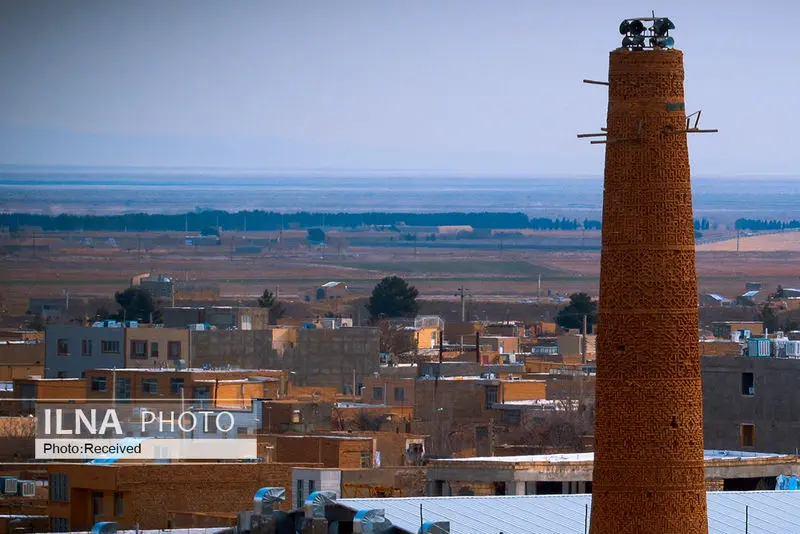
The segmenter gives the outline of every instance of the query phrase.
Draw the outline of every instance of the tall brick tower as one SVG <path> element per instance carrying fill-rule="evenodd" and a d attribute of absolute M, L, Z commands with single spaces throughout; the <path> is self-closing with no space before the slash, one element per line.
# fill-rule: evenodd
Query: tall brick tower
<path fill-rule="evenodd" d="M 624 20 L 620 30 L 625 36 L 622 47 L 611 52 L 608 85 L 609 97 L 606 132 L 587 136 L 606 136 L 606 143 L 598 336 L 595 448 L 591 534 L 649 533 L 668 534 L 708 533 L 704 482 L 702 397 L 698 342 L 698 306 L 692 202 L 687 134 L 699 130 L 688 125 L 684 104 L 683 52 L 674 49 L 667 30 L 675 28 L 668 19 L 649 18 Z"/>

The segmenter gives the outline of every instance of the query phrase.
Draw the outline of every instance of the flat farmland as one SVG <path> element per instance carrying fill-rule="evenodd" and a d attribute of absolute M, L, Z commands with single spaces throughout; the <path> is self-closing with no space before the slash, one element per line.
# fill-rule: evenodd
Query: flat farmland
<path fill-rule="evenodd" d="M 800 252 L 800 231 L 787 231 L 785 232 L 741 237 L 738 241 L 738 248 L 739 252 Z M 707 252 L 718 251 L 737 252 L 737 239 L 732 239 L 705 244 L 698 246 L 698 251 Z"/>
<path fill-rule="evenodd" d="M 406 240 L 394 232 L 328 232 L 328 244 L 324 247 L 307 244 L 305 231 L 224 234 L 220 246 L 185 246 L 183 234 L 146 233 L 134 234 L 49 234 L 35 238 L 36 246 L 49 245 L 49 250 L 17 249 L 4 255 L 0 269 L 0 293 L 11 313 L 24 313 L 29 297 L 60 297 L 67 291 L 75 297 L 112 297 L 114 292 L 126 288 L 132 275 L 147 272 L 165 274 L 178 279 L 218 284 L 224 301 L 250 301 L 266 287 L 279 291 L 282 299 L 301 301 L 314 294 L 317 285 L 334 280 L 346 282 L 355 296 L 367 296 L 376 282 L 385 275 L 399 275 L 411 281 L 426 299 L 452 299 L 458 287 L 466 287 L 474 300 L 518 301 L 548 294 L 565 295 L 581 290 L 597 295 L 600 270 L 599 232 L 529 232 L 525 235 L 469 239 Z M 770 286 L 794 287 L 800 284 L 800 249 L 776 251 L 734 251 L 707 249 L 725 242 L 699 246 L 697 260 L 700 290 L 734 297 L 744 291 L 745 281 L 761 281 Z M 30 237 L 0 244 L 32 245 L 34 240 Z M 792 232 L 790 237 L 800 237 L 800 233 Z"/>

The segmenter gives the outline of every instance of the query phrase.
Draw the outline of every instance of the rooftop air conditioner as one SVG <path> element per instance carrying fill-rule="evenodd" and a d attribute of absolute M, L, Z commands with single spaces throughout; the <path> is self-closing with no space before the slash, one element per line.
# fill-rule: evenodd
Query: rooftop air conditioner
<path fill-rule="evenodd" d="M 16 477 L 4 476 L 0 478 L 0 492 L 3 494 L 16 494 L 17 490 L 18 482 Z"/>
<path fill-rule="evenodd" d="M 24 497 L 35 497 L 35 490 L 36 486 L 34 481 L 19 480 L 17 483 L 17 495 Z"/>

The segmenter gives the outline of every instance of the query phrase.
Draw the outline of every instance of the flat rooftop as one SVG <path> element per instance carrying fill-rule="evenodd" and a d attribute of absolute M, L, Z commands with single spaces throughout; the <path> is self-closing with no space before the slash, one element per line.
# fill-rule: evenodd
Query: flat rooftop
<path fill-rule="evenodd" d="M 171 373 L 206 373 L 210 374 L 217 373 L 229 373 L 233 372 L 237 373 L 246 372 L 269 372 L 280 373 L 284 371 L 273 369 L 240 369 L 236 368 L 228 369 L 214 369 L 192 368 L 179 369 L 171 368 L 96 368 L 91 371 L 95 371 L 137 372 L 148 373 L 160 372 Z"/>
<path fill-rule="evenodd" d="M 568 534 L 585 534 L 588 530 L 592 498 L 590 494 L 568 495 L 453 497 L 366 498 L 338 499 L 335 503 L 352 511 L 375 509 L 384 509 L 386 518 L 403 533 L 418 533 L 421 514 L 426 521 L 449 521 L 452 534 L 496 533 L 511 534 L 549 533 Z M 750 532 L 762 534 L 783 534 L 796 531 L 800 521 L 800 491 L 753 491 L 749 492 L 707 492 L 709 531 L 715 534 L 740 534 L 745 531 L 746 515 Z"/>
<path fill-rule="evenodd" d="M 449 463 L 460 464 L 472 462 L 477 463 L 519 464 L 526 463 L 567 463 L 594 462 L 594 452 L 582 453 L 539 455 L 504 456 L 458 458 L 433 460 L 441 465 L 445 465 Z M 796 458 L 792 455 L 741 451 L 707 450 L 703 452 L 705 461 L 724 460 L 740 460 L 744 461 L 751 460 L 783 458 Z"/>

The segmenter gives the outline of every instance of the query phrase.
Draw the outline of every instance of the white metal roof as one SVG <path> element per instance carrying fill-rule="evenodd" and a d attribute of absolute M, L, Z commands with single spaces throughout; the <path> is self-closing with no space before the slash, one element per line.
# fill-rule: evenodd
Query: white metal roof
<path fill-rule="evenodd" d="M 594 461 L 594 452 L 574 453 L 535 455 L 509 456 L 476 457 L 437 459 L 436 462 L 457 464 L 468 462 L 524 463 L 557 463 Z M 788 459 L 794 459 L 791 455 L 742 451 L 714 450 L 704 450 L 704 460 L 729 459 L 737 459 L 746 460 L 784 457 Z"/>
<path fill-rule="evenodd" d="M 384 509 L 385 515 L 393 524 L 407 532 L 416 533 L 420 525 L 420 504 L 424 521 L 450 521 L 451 534 L 500 534 L 585 534 L 587 511 L 591 511 L 591 494 L 573 495 L 473 497 L 422 497 L 369 499 L 338 499 L 338 503 L 353 510 Z M 709 534 L 740 534 L 745 531 L 745 508 L 748 508 L 750 534 L 784 534 L 797 531 L 800 520 L 800 491 L 754 491 L 750 492 L 708 492 Z"/>

